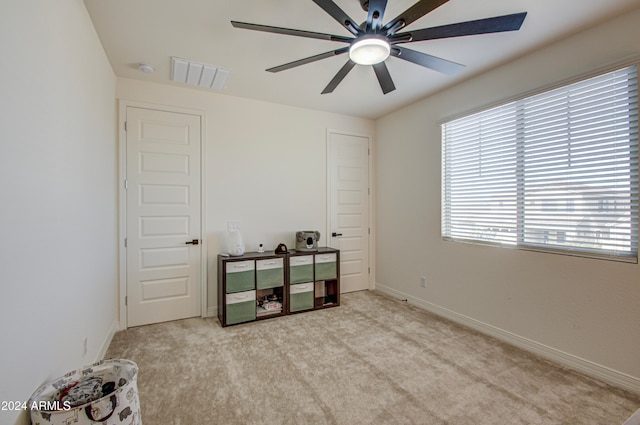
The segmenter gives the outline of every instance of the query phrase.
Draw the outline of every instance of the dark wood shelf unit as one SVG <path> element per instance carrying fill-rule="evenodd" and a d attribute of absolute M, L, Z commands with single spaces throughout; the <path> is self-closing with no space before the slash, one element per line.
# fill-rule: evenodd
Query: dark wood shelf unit
<path fill-rule="evenodd" d="M 223 327 L 232 325 L 332 307 L 340 306 L 340 252 L 336 249 L 323 247 L 315 251 L 305 252 L 293 250 L 286 254 L 276 254 L 272 251 L 262 253 L 250 252 L 240 256 L 228 256 L 218 255 L 218 317 Z"/>

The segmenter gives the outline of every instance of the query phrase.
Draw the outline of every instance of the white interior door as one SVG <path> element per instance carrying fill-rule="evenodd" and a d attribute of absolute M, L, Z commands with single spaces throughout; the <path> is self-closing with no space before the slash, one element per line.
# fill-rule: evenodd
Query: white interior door
<path fill-rule="evenodd" d="M 328 191 L 329 219 L 329 231 L 327 237 L 328 245 L 340 250 L 341 292 L 349 292 L 370 289 L 369 269 L 370 271 L 369 259 L 369 137 L 346 134 L 329 130 L 328 135 L 328 173 L 329 187 Z"/>
<path fill-rule="evenodd" d="M 127 327 L 197 316 L 201 316 L 201 202 L 200 182 L 201 116 L 128 106 L 126 110 L 126 243 Z"/>

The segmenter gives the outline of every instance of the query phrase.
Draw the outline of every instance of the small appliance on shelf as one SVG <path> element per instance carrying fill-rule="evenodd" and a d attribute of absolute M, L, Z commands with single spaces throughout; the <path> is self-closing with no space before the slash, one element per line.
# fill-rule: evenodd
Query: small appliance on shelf
<path fill-rule="evenodd" d="M 228 221 L 227 242 L 227 251 L 229 255 L 234 256 L 240 256 L 244 255 L 245 251 L 245 247 L 243 238 L 240 229 L 240 223 L 237 221 L 232 221 Z"/>

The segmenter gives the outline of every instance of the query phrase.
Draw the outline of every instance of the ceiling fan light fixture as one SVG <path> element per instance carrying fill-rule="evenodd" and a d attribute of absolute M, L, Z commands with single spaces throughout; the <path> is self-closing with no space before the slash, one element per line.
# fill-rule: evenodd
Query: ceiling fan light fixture
<path fill-rule="evenodd" d="M 351 44 L 349 51 L 350 59 L 357 64 L 364 65 L 372 65 L 383 62 L 389 57 L 391 49 L 390 43 L 384 37 L 373 36 L 375 37 L 361 37 Z"/>

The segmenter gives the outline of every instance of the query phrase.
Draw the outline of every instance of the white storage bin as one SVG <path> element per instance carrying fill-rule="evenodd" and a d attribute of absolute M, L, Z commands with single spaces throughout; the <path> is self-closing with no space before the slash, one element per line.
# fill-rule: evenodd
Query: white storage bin
<path fill-rule="evenodd" d="M 272 258 L 274 259 L 270 259 L 260 260 L 256 261 L 256 268 L 258 271 L 263 270 L 268 270 L 272 269 L 283 268 L 283 258 Z"/>
<path fill-rule="evenodd" d="M 290 260 L 290 266 L 294 266 L 307 265 L 313 264 L 313 255 L 306 255 L 304 256 L 291 256 L 289 262 Z"/>
<path fill-rule="evenodd" d="M 99 423 L 106 425 L 142 425 L 137 386 L 137 377 L 138 367 L 134 362 L 122 359 L 102 360 L 90 366 L 76 370 L 43 385 L 34 392 L 28 403 L 30 408 L 37 406 L 44 407 L 30 410 L 32 424 L 63 425 L 88 425 Z"/>
<path fill-rule="evenodd" d="M 325 263 L 336 262 L 336 254 L 334 253 L 330 253 L 326 254 L 320 254 L 316 255 L 315 260 L 316 264 L 321 263 Z"/>

